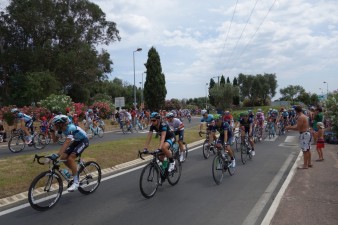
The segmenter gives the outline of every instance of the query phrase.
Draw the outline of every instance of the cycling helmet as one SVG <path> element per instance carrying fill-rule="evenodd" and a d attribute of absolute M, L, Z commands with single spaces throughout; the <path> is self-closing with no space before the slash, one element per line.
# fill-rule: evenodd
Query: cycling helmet
<path fill-rule="evenodd" d="M 174 114 L 170 112 L 168 114 L 167 112 L 166 118 L 174 118 Z"/>
<path fill-rule="evenodd" d="M 89 113 L 93 113 L 93 110 L 92 109 L 88 109 L 87 112 Z"/>
<path fill-rule="evenodd" d="M 203 115 L 207 113 L 207 110 L 201 110 L 201 115 Z"/>
<path fill-rule="evenodd" d="M 231 113 L 229 111 L 225 111 L 224 114 L 227 115 Z"/>
<path fill-rule="evenodd" d="M 63 115 L 58 115 L 54 117 L 52 121 L 52 122 L 54 125 L 59 124 L 63 124 L 68 122 L 69 120 L 67 116 Z"/>
<path fill-rule="evenodd" d="M 19 113 L 20 112 L 18 108 L 13 108 L 12 110 L 11 108 L 11 113 L 15 114 L 13 113 Z"/>
<path fill-rule="evenodd" d="M 262 112 L 262 109 L 258 109 L 257 112 Z"/>
<path fill-rule="evenodd" d="M 151 119 L 160 119 L 160 114 L 156 112 L 152 112 L 154 113 L 151 113 L 150 118 Z"/>

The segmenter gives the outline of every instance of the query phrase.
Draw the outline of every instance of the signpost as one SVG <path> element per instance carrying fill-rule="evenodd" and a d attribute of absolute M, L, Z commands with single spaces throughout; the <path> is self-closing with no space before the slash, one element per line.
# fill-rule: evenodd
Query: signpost
<path fill-rule="evenodd" d="M 116 97 L 115 100 L 115 108 L 119 107 L 119 109 L 120 109 L 125 106 L 125 97 Z"/>

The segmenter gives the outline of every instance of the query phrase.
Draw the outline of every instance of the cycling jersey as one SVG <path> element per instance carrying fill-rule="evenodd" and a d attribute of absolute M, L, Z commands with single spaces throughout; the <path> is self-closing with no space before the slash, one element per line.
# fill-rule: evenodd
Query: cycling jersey
<path fill-rule="evenodd" d="M 207 118 L 203 117 L 201 118 L 201 122 L 205 122 L 209 124 L 210 123 L 214 121 L 214 118 L 212 114 L 208 114 Z"/>
<path fill-rule="evenodd" d="M 286 119 L 288 116 L 289 115 L 288 112 L 284 111 L 283 113 L 282 111 L 282 116 Z"/>
<path fill-rule="evenodd" d="M 175 131 L 179 128 L 182 123 L 179 119 L 175 118 L 173 118 L 173 119 L 170 123 L 168 120 L 168 124 L 169 126 L 174 128 L 174 132 Z M 183 128 L 180 129 L 183 130 L 184 130 L 184 126 Z"/>
<path fill-rule="evenodd" d="M 153 132 L 153 131 L 157 132 L 159 136 L 161 136 L 163 131 L 167 132 L 166 133 L 165 140 L 168 141 L 166 140 L 171 140 L 171 141 L 175 140 L 175 138 L 174 134 L 170 129 L 169 125 L 164 123 L 162 123 L 158 126 L 160 127 L 158 129 L 157 126 L 151 125 L 149 131 L 149 132 Z M 170 141 L 169 143 L 171 144 Z"/>
<path fill-rule="evenodd" d="M 31 121 L 32 121 L 32 117 L 29 116 L 23 113 L 19 112 L 17 115 L 17 118 L 20 119 L 24 120 L 25 123 L 27 123 Z"/>
<path fill-rule="evenodd" d="M 73 124 L 68 124 L 66 130 L 62 132 L 69 138 L 76 141 L 81 141 L 87 139 L 88 139 L 86 132 L 81 128 L 76 126 Z"/>
<path fill-rule="evenodd" d="M 257 112 L 256 116 L 257 120 L 262 121 L 264 121 L 264 114 L 261 112 Z"/>

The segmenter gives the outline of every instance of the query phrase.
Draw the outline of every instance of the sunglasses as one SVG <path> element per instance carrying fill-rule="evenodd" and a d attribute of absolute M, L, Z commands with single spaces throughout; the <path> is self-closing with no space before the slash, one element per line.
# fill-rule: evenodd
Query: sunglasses
<path fill-rule="evenodd" d="M 156 122 L 158 120 L 151 120 L 152 122 Z"/>

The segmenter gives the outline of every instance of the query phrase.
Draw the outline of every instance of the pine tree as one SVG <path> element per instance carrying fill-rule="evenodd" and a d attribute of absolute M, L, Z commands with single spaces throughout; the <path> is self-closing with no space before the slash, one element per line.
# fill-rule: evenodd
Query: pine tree
<path fill-rule="evenodd" d="M 144 87 L 144 97 L 145 103 L 148 109 L 152 111 L 157 111 L 164 108 L 166 96 L 167 92 L 165 84 L 165 76 L 162 72 L 161 62 L 160 61 L 160 57 L 158 53 L 154 47 L 150 47 L 152 48 L 148 52 L 148 59 L 145 65 L 147 73 L 145 82 Z"/>

